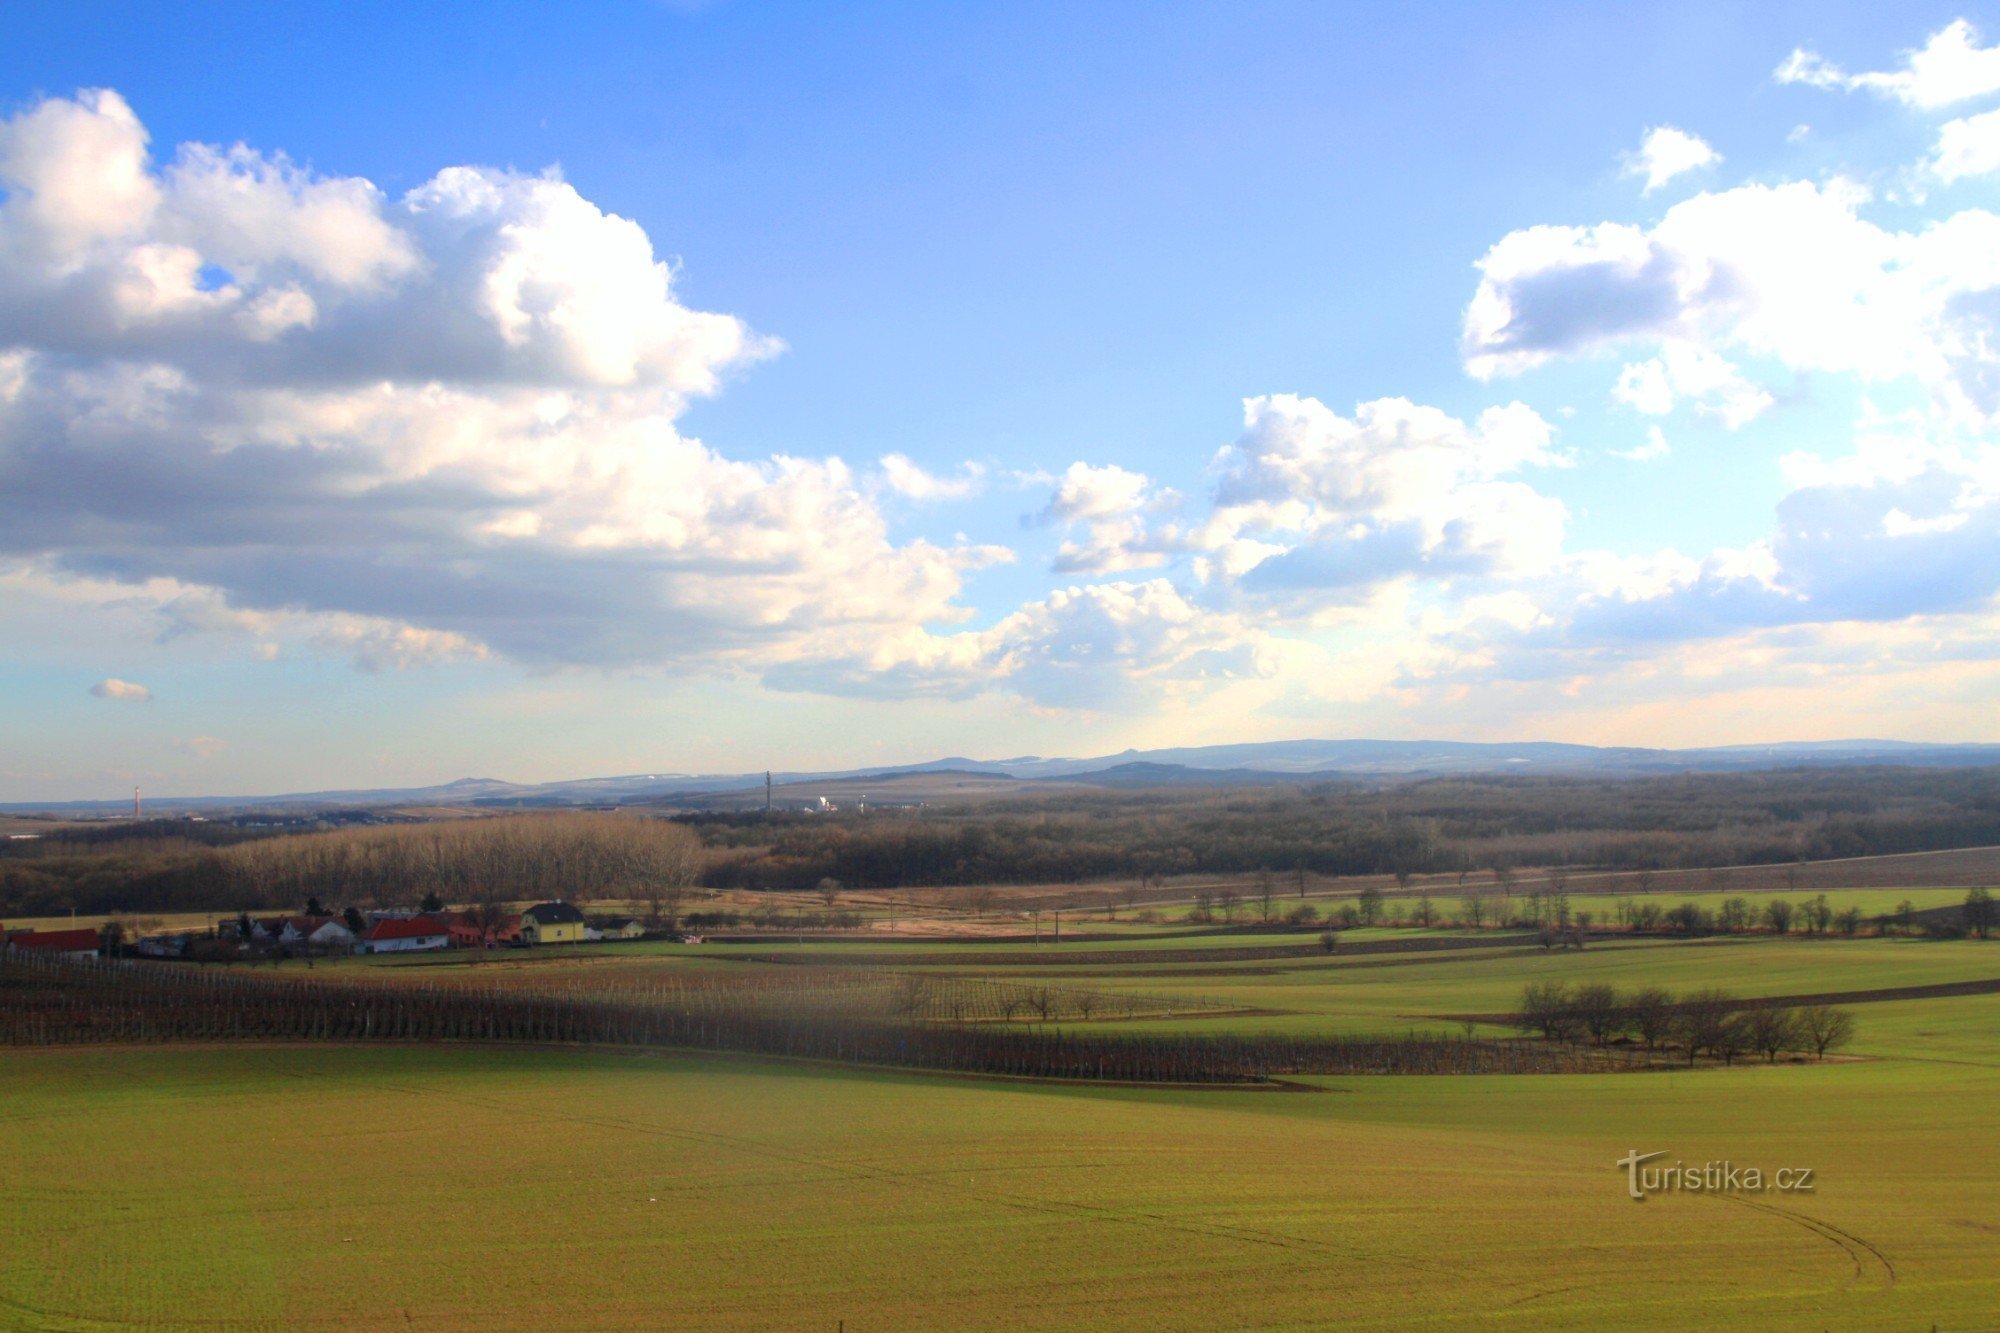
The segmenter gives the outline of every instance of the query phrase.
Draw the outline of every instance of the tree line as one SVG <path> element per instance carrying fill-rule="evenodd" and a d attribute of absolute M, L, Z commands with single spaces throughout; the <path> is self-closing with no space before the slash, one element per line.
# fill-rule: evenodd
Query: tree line
<path fill-rule="evenodd" d="M 303 910 L 310 900 L 331 908 L 413 905 L 428 894 L 452 903 L 496 903 L 540 899 L 638 898 L 650 902 L 656 916 L 671 916 L 698 877 L 704 855 L 698 838 L 684 825 L 658 818 L 562 812 L 361 827 L 243 840 L 217 846 L 152 839 L 110 854 L 16 856 L 0 862 L 0 912 L 19 916 L 79 912 Z"/>
<path fill-rule="evenodd" d="M 807 814 L 711 813 L 683 816 L 716 855 L 708 877 L 715 886 L 807 890 L 826 877 L 865 889 L 1147 878 L 1199 873 L 1452 874 L 1534 867 L 1590 867 L 1638 873 L 1731 865 L 1787 865 L 1801 861 L 2000 844 L 2000 769 L 1926 770 L 1868 768 L 1606 779 L 1462 777 L 1390 782 L 1338 780 L 1250 789 L 1169 788 L 1137 792 L 1091 792 L 931 806 L 919 812 Z"/>
<path fill-rule="evenodd" d="M 1561 981 L 1529 982 L 1511 1022 L 1519 1029 L 1553 1042 L 1588 1042 L 1601 1047 L 1620 1040 L 1638 1040 L 1649 1050 L 1678 1047 L 1692 1064 L 1703 1053 L 1729 1064 L 1745 1053 L 1762 1053 L 1770 1063 L 1785 1051 L 1809 1052 L 1817 1059 L 1852 1040 L 1856 1024 L 1851 1011 L 1822 1004 L 1796 1006 L 1742 1001 L 1722 989 L 1702 989 L 1677 998 L 1663 987 L 1647 986 L 1621 992 L 1608 983 L 1569 984 Z"/>

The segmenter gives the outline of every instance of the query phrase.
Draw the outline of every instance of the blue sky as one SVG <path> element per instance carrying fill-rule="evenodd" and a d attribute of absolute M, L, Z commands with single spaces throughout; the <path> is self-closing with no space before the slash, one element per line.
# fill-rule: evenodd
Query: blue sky
<path fill-rule="evenodd" d="M 799 6 L 717 5 L 206 7 L 44 6 L 14 10 L 0 69 L 0 663 L 0 799 L 229 790 L 825 765 L 1320 735 L 1520 737 L 1666 745 L 1859 735 L 1994 740 L 1995 376 L 1989 363 L 2000 95 L 1999 18 L 1973 6 L 1066 6 Z"/>

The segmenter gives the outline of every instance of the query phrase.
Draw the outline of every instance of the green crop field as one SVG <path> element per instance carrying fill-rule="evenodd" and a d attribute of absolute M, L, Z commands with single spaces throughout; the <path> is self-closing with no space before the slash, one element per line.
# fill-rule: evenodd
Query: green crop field
<path fill-rule="evenodd" d="M 1505 1014 L 1533 980 L 1728 989 L 1743 997 L 1845 995 L 1859 1032 L 1836 1059 L 1594 1074 L 1290 1077 L 1288 1086 L 1197 1090 L 1022 1082 L 669 1051 L 463 1043 L 12 1047 L 0 1055 L 0 1327 L 489 1326 L 880 1327 L 1440 1325 L 1466 1327 L 1986 1327 L 2000 1305 L 2000 1167 L 1989 1147 L 2000 1090 L 2000 993 L 1897 996 L 1896 991 L 2000 980 L 2000 941 L 1885 937 L 1618 937 L 1546 951 L 1520 933 L 1354 929 L 1327 955 L 1309 931 L 1230 935 L 1180 926 L 1114 942 L 639 945 L 322 962 L 313 975 L 382 986 L 465 985 L 601 993 L 680 976 L 731 984 L 866 975 L 950 978 L 1213 1001 L 1177 1018 L 1069 1023 L 1092 1031 L 1359 1034 L 1460 1031 L 1460 1016 Z M 1620 1157 L 1814 1171 L 1813 1191 L 1668 1192 L 1633 1201 Z M 303 976 L 298 960 L 245 975 Z"/>
<path fill-rule="evenodd" d="M 1547 1326 L 1969 1327 L 1988 1321 L 2000 1297 L 2000 1165 L 1984 1147 L 2000 1092 L 2000 1064 L 1891 1057 L 1821 1065 L 1649 1075 L 1320 1079 L 1322 1093 L 1121 1091 L 893 1075 L 719 1058 L 540 1048 L 251 1046 L 11 1051 L 1 1069 L 0 1318 L 37 1329 L 142 1324 L 258 1326 L 299 1318 L 335 1325 L 897 1327 L 1087 1324 L 1189 1328 L 1329 1322 Z M 1817 1172 L 1811 1195 L 1627 1197 L 1616 1159 L 1631 1149 Z M 1959 1040 L 1993 1036 L 2000 1007 L 1985 999 Z"/>

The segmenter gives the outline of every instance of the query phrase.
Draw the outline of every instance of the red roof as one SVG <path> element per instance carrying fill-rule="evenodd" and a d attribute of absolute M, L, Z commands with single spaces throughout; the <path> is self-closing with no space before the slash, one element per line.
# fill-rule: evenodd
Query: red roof
<path fill-rule="evenodd" d="M 72 930 L 18 932 L 10 937 L 9 941 L 14 947 L 22 949 L 42 949 L 65 952 L 96 951 L 101 943 L 98 931 L 91 929 L 70 929 Z"/>
<path fill-rule="evenodd" d="M 364 934 L 363 939 L 373 941 L 439 936 L 447 934 L 446 926 L 427 915 L 404 919 L 386 918 L 379 920 Z"/>

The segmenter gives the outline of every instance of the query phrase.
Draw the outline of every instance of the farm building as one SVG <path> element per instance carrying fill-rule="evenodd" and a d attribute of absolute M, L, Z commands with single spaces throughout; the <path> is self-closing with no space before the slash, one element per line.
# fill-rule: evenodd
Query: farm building
<path fill-rule="evenodd" d="M 372 953 L 422 951 L 447 948 L 450 942 L 449 931 L 445 924 L 427 915 L 405 918 L 384 918 L 377 921 L 362 934 L 357 947 L 361 952 Z"/>
<path fill-rule="evenodd" d="M 17 950 L 37 952 L 71 958 L 94 958 L 100 953 L 101 939 L 98 930 L 85 928 L 53 931 L 20 931 L 7 937 L 7 944 Z"/>
<path fill-rule="evenodd" d="M 635 918 L 620 917 L 595 920 L 586 924 L 585 938 L 595 940 L 628 940 L 642 938 L 645 932 L 644 925 Z"/>
<path fill-rule="evenodd" d="M 342 949 L 350 947 L 355 943 L 355 933 L 337 918 L 328 917 L 299 916 L 288 919 L 279 935 L 280 942 L 288 946 L 306 946 L 319 948 Z"/>
<path fill-rule="evenodd" d="M 583 941 L 585 921 L 582 912 L 572 905 L 557 901 L 537 905 L 528 909 L 522 914 L 520 931 L 522 940 L 529 944 L 551 944 Z"/>
<path fill-rule="evenodd" d="M 452 948 L 479 947 L 482 943 L 509 944 L 518 942 L 520 938 L 520 915 L 511 913 L 500 916 L 491 927 L 482 926 L 476 914 L 471 912 L 456 912 L 443 917 Z"/>

